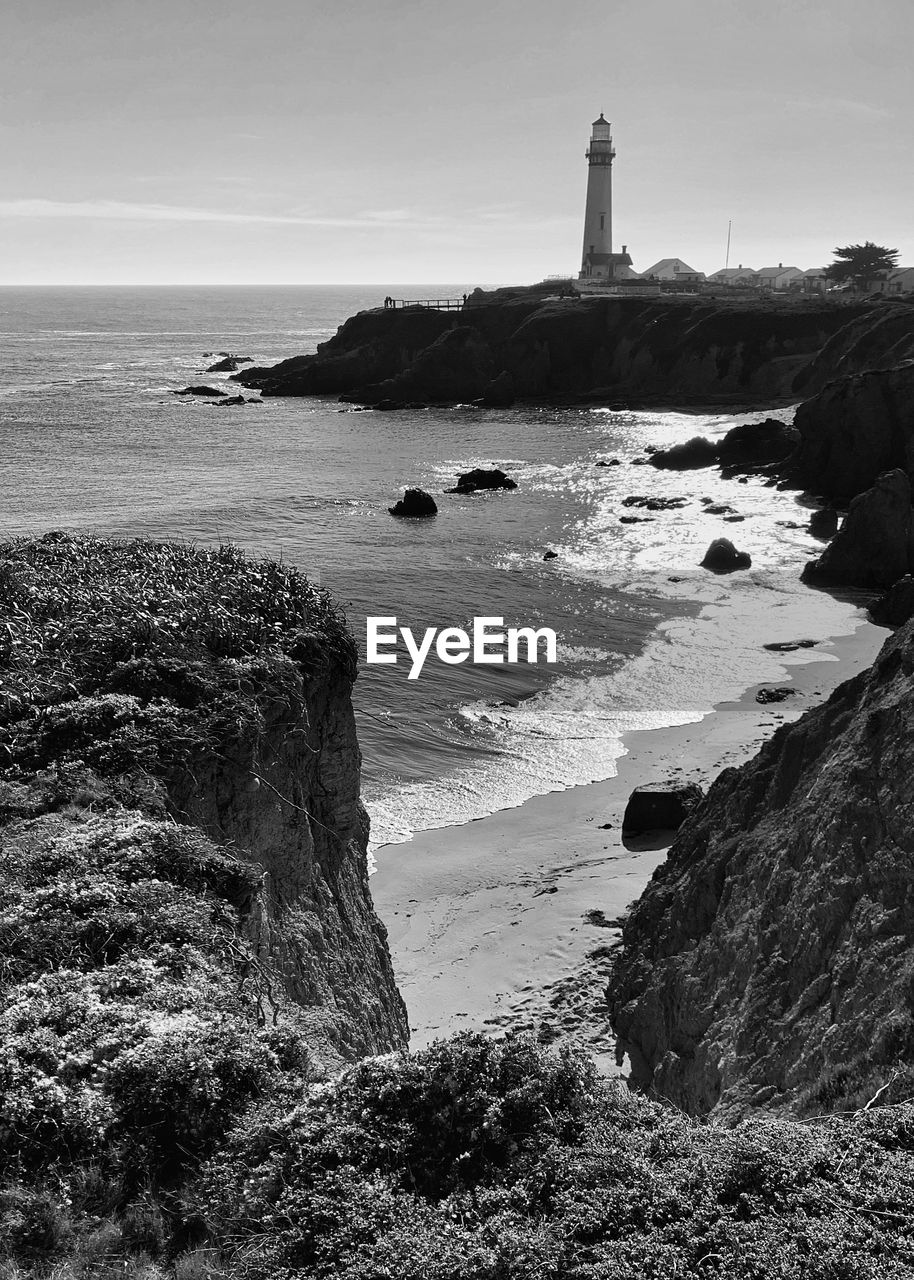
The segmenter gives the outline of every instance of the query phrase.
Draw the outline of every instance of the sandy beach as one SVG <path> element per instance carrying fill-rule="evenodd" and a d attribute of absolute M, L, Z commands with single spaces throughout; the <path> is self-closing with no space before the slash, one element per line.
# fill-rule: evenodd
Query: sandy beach
<path fill-rule="evenodd" d="M 619 942 L 619 919 L 663 860 L 669 839 L 622 840 L 621 823 L 627 798 L 636 785 L 673 778 L 708 786 L 723 768 L 747 761 L 779 725 L 795 718 L 870 664 L 889 633 L 862 620 L 856 631 L 783 656 L 785 675 L 778 683 L 795 688 L 796 696 L 765 706 L 756 701 L 757 684 L 735 701 L 723 702 L 699 723 L 632 732 L 624 738 L 625 752 L 612 779 L 539 797 L 471 823 L 419 833 L 406 843 L 379 849 L 371 888 L 377 910 L 388 927 L 396 977 L 408 1008 L 413 1049 L 460 1029 L 530 1028 L 550 1040 L 567 1039 L 585 1044 L 605 1071 L 615 1071 L 614 1046 L 602 1003 L 609 952 Z"/>

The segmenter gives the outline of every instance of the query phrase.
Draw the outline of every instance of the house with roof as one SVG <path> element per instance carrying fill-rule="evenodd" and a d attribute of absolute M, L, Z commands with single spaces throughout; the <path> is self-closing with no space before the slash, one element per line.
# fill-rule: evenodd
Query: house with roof
<path fill-rule="evenodd" d="M 786 290 L 796 283 L 802 282 L 803 272 L 795 267 L 785 267 L 781 262 L 775 267 L 766 267 L 759 270 L 757 274 L 757 282 L 760 289 L 775 290 Z"/>
<path fill-rule="evenodd" d="M 827 273 L 827 268 L 823 267 L 811 268 L 802 272 L 802 288 L 805 293 L 824 293 L 829 287 L 829 279 Z"/>
<path fill-rule="evenodd" d="M 738 267 L 720 269 L 708 277 L 708 281 L 718 284 L 740 286 L 755 285 L 758 273 L 753 269 L 738 263 Z"/>
<path fill-rule="evenodd" d="M 885 294 L 893 295 L 914 293 L 914 267 L 896 268 L 890 273 L 884 289 Z"/>
<path fill-rule="evenodd" d="M 675 281 L 679 283 L 695 283 L 705 280 L 705 274 L 697 271 L 678 258 L 667 258 L 659 261 L 641 273 L 643 279 L 648 279 L 652 278 L 663 281 Z"/>

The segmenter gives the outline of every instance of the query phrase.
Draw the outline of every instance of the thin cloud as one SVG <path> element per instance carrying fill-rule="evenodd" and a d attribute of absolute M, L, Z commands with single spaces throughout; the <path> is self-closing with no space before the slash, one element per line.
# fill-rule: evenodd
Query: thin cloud
<path fill-rule="evenodd" d="M 306 214 L 284 215 L 245 213 L 153 203 L 126 202 L 110 200 L 62 201 L 39 198 L 0 200 L 0 217 L 30 219 L 75 219 L 187 223 L 222 223 L 260 225 L 264 224 L 342 228 L 422 227 L 441 224 L 412 214 L 405 210 L 371 211 L 357 217 Z"/>

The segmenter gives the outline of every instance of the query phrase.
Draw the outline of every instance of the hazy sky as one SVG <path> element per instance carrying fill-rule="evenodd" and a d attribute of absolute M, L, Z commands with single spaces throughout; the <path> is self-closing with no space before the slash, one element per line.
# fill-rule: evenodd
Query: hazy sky
<path fill-rule="evenodd" d="M 0 34 L 0 283 L 342 283 L 527 281 L 580 267 L 588 127 L 602 109 L 613 123 L 616 142 L 614 232 L 642 270 L 661 257 L 676 256 L 709 273 L 724 264 L 728 218 L 734 222 L 730 264 L 821 266 L 836 245 L 868 239 L 900 248 L 905 265 L 914 265 L 914 0 L 337 0 L 31 0 L 5 8 Z"/>

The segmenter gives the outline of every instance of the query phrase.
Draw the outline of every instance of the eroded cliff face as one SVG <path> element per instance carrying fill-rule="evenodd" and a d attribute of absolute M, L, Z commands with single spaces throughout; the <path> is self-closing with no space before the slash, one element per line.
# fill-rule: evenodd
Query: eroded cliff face
<path fill-rule="evenodd" d="M 798 407 L 794 423 L 801 436 L 800 446 L 790 466 L 798 481 L 806 488 L 842 505 L 872 486 L 880 472 L 901 469 L 914 482 L 914 358 L 891 367 L 876 368 L 836 379 Z"/>
<path fill-rule="evenodd" d="M 794 390 L 805 397 L 820 391 L 831 381 L 871 369 L 885 369 L 914 358 L 914 306 L 903 300 L 879 301 L 875 307 L 867 309 L 862 315 L 857 312 L 849 314 L 848 322 L 831 335 L 820 351 L 795 377 Z"/>
<path fill-rule="evenodd" d="M 406 1014 L 395 985 L 383 926 L 372 911 L 366 864 L 367 817 L 359 798 L 360 759 L 350 695 L 356 669 L 354 644 L 330 601 L 293 570 L 249 560 L 229 547 L 208 551 L 166 544 L 105 542 L 51 535 L 0 547 L 0 595 L 7 627 L 0 644 L 1 822 L 5 846 L 54 839 L 76 848 L 94 823 L 93 847 L 106 859 L 105 839 L 116 846 L 124 831 L 143 829 L 145 846 L 182 832 L 174 857 L 180 862 L 194 841 L 203 841 L 213 857 L 241 861 L 253 874 L 243 901 L 237 897 L 238 929 L 231 956 L 263 986 L 264 1019 L 288 1015 L 305 1034 L 313 1063 L 323 1069 L 407 1044 Z"/>
<path fill-rule="evenodd" d="M 914 644 L 914 622 L 889 639 L 872 669 L 840 687 L 825 704 L 777 732 L 751 763 L 722 773 L 679 834 L 623 928 L 623 948 L 608 985 L 611 1019 L 621 1047 L 631 1054 L 634 1081 L 693 1114 L 732 1117 L 758 1105 L 803 1114 L 861 1105 L 892 1079 L 883 1101 L 909 1095 L 914 1072 Z"/>
<path fill-rule="evenodd" d="M 649 299 L 600 297 L 544 298 L 540 292 L 514 290 L 484 294 L 478 291 L 462 312 L 378 309 L 353 316 L 315 355 L 297 358 L 268 369 L 245 369 L 234 378 L 269 395 L 345 394 L 345 398 L 372 405 L 384 401 L 454 402 L 480 398 L 489 381 L 506 372 L 518 397 L 532 399 L 626 398 L 630 400 L 726 401 L 770 400 L 791 396 L 795 377 L 836 333 L 873 307 L 839 307 L 817 300 L 733 302 L 714 299 Z"/>

